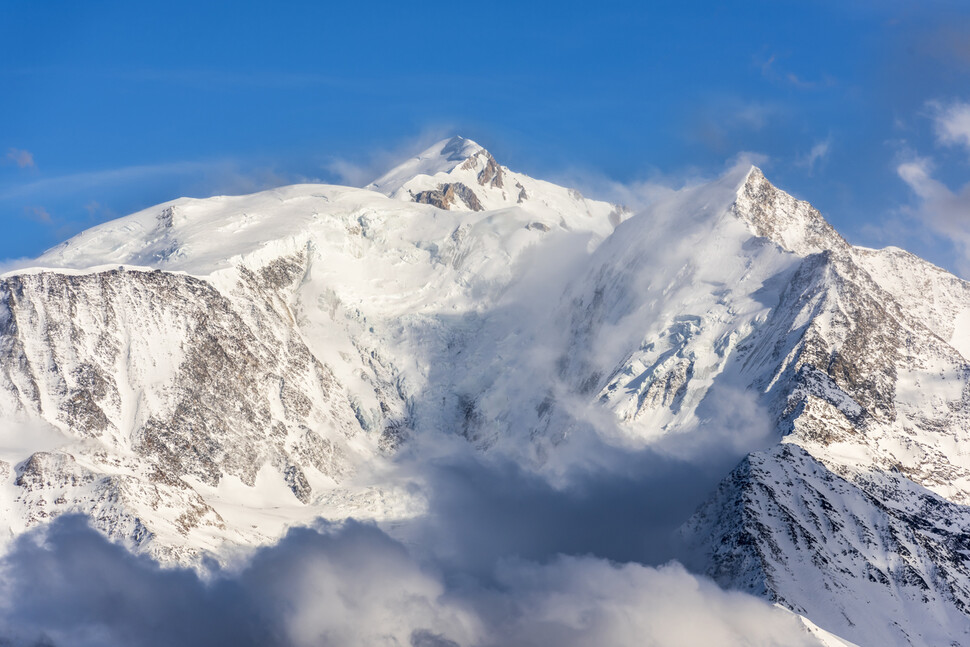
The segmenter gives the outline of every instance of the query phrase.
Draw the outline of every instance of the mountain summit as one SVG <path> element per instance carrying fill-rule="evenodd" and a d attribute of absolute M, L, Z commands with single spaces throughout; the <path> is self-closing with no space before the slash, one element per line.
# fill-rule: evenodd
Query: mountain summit
<path fill-rule="evenodd" d="M 433 205 L 442 209 L 456 211 L 488 211 L 516 207 L 523 207 L 544 217 L 536 226 L 547 226 L 558 221 L 570 226 L 589 227 L 574 224 L 573 217 L 579 213 L 599 221 L 605 216 L 607 225 L 615 226 L 627 215 L 623 207 L 587 199 L 574 189 L 568 189 L 514 172 L 502 165 L 485 149 L 473 141 L 457 136 L 441 141 L 390 171 L 366 187 L 397 199 Z M 604 236 L 609 229 L 598 229 Z"/>
<path fill-rule="evenodd" d="M 59 515 L 80 511 L 105 535 L 169 563 L 197 564 L 205 557 L 275 541 L 287 526 L 322 518 L 370 518 L 388 526 L 423 513 L 421 483 L 382 480 L 395 456 L 459 442 L 554 484 L 596 443 L 616 449 L 608 458 L 648 449 L 688 464 L 703 451 L 738 457 L 701 508 L 677 521 L 684 560 L 724 585 L 764 597 L 849 640 L 865 644 L 958 644 L 970 642 L 970 453 L 970 284 L 899 249 L 873 250 L 851 246 L 809 205 L 775 188 L 757 168 L 737 168 L 717 180 L 668 194 L 639 213 L 512 171 L 473 141 L 457 137 L 440 142 L 363 188 L 299 184 L 246 196 L 175 200 L 90 229 L 42 255 L 33 267 L 0 276 L 0 413 L 9 424 L 0 451 L 0 516 L 10 539 Z"/>
<path fill-rule="evenodd" d="M 434 176 L 440 173 L 447 174 L 485 149 L 473 141 L 459 136 L 455 136 L 438 142 L 416 156 L 389 171 L 365 187 L 391 196 L 405 184 L 419 175 Z"/>

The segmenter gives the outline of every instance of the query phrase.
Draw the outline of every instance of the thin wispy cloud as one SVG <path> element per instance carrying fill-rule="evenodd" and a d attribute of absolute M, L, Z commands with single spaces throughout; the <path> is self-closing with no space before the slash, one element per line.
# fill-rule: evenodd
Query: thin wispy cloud
<path fill-rule="evenodd" d="M 914 54 L 931 60 L 933 65 L 944 69 L 964 71 L 970 71 L 970 46 L 967 39 L 967 34 L 970 29 L 970 20 L 958 6 L 959 3 L 952 3 L 948 11 L 941 10 L 939 2 L 932 12 L 922 12 L 936 17 L 927 25 L 922 27 L 916 26 L 911 33 L 905 34 L 905 39 L 900 44 L 911 58 Z"/>
<path fill-rule="evenodd" d="M 932 112 L 935 133 L 939 144 L 951 146 L 961 146 L 970 150 L 970 103 L 956 101 L 950 103 L 930 102 L 929 106 Z"/>
<path fill-rule="evenodd" d="M 766 126 L 771 118 L 778 112 L 777 106 L 768 104 L 761 102 L 748 102 L 737 105 L 732 113 L 728 116 L 728 121 L 734 125 L 747 127 L 753 130 L 760 130 Z"/>
<path fill-rule="evenodd" d="M 333 158 L 324 164 L 324 169 L 334 176 L 339 183 L 356 187 L 363 187 L 398 165 L 437 142 L 455 135 L 461 135 L 454 126 L 442 124 L 428 127 L 416 136 L 407 138 L 392 147 L 373 149 L 353 158 Z"/>
<path fill-rule="evenodd" d="M 175 162 L 150 165 L 135 165 L 117 168 L 68 174 L 44 178 L 11 187 L 0 194 L 0 200 L 22 198 L 40 194 L 60 194 L 98 186 L 106 186 L 206 171 L 212 169 L 212 164 L 197 162 Z"/>
<path fill-rule="evenodd" d="M 798 88 L 810 90 L 834 85 L 834 80 L 829 77 L 824 77 L 820 80 L 814 81 L 805 79 L 791 72 L 789 72 L 784 75 L 785 80 L 791 85 Z"/>
<path fill-rule="evenodd" d="M 92 200 L 84 205 L 84 209 L 91 221 L 101 221 L 112 218 L 117 217 L 116 213 L 96 200 Z"/>
<path fill-rule="evenodd" d="M 756 62 L 764 78 L 774 82 L 805 90 L 815 90 L 836 85 L 836 79 L 826 74 L 821 75 L 817 80 L 808 79 L 782 67 L 779 63 L 778 55 L 773 53 L 766 59 Z"/>
<path fill-rule="evenodd" d="M 800 157 L 796 162 L 797 165 L 806 168 L 810 176 L 814 173 L 817 166 L 821 164 L 826 159 L 830 152 L 831 146 L 831 137 L 814 144 L 808 153 Z"/>
<path fill-rule="evenodd" d="M 752 101 L 733 96 L 715 97 L 695 113 L 687 133 L 689 139 L 700 143 L 708 149 L 725 155 L 739 148 L 753 134 L 760 133 L 777 124 L 784 118 L 787 109 L 781 104 L 776 102 Z"/>
<path fill-rule="evenodd" d="M 21 149 L 11 148 L 7 150 L 6 158 L 21 168 L 35 168 L 35 163 L 34 156 L 30 151 Z"/>
<path fill-rule="evenodd" d="M 899 210 L 900 215 L 920 225 L 939 238 L 949 242 L 958 253 L 955 262 L 956 270 L 965 277 L 970 277 L 970 181 L 955 188 L 940 180 L 936 160 L 928 155 L 921 155 L 909 148 L 906 141 L 897 143 L 902 149 L 900 162 L 896 166 L 896 173 L 913 194 L 914 204 Z M 934 100 L 926 103 L 922 116 L 930 119 L 936 148 L 962 148 L 970 152 L 970 103 L 957 100 Z"/>
<path fill-rule="evenodd" d="M 675 192 L 712 181 L 710 169 L 691 167 L 665 173 L 655 169 L 638 179 L 627 182 L 621 182 L 585 167 L 572 167 L 550 174 L 549 179 L 557 184 L 578 189 L 583 195 L 594 199 L 608 201 L 625 207 L 634 213 L 673 195 Z M 733 169 L 752 166 L 765 167 L 771 163 L 771 158 L 765 154 L 753 151 L 741 151 L 727 159 L 717 173 L 729 172 Z"/>
<path fill-rule="evenodd" d="M 934 178 L 932 161 L 928 158 L 914 157 L 897 165 L 897 173 L 916 196 L 917 200 L 915 207 L 907 211 L 908 215 L 914 217 L 937 233 L 952 241 L 962 255 L 957 268 L 964 277 L 970 277 L 970 182 L 953 191 L 945 184 Z"/>
<path fill-rule="evenodd" d="M 50 224 L 53 222 L 53 218 L 47 210 L 42 207 L 36 206 L 31 207 L 25 207 L 24 212 L 25 216 L 29 219 L 44 224 Z"/>
<path fill-rule="evenodd" d="M 10 186 L 0 193 L 0 201 L 26 199 L 36 196 L 68 196 L 103 189 L 109 195 L 122 188 L 143 189 L 155 184 L 177 181 L 182 190 L 204 196 L 220 194 L 243 194 L 299 182 L 312 182 L 316 179 L 277 172 L 272 166 L 245 163 L 231 158 L 222 160 L 180 161 L 155 164 L 135 165 L 47 177 L 16 185 Z M 85 209 L 90 212 L 90 205 L 95 204 L 103 211 L 106 207 L 103 201 L 84 198 Z"/>

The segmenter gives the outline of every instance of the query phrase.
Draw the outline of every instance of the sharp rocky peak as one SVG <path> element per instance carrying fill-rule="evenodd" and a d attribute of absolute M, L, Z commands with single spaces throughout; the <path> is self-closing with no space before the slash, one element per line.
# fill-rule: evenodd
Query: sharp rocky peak
<path fill-rule="evenodd" d="M 732 207 L 733 213 L 749 227 L 756 235 L 768 238 L 783 248 L 802 256 L 827 251 L 839 254 L 847 252 L 852 248 L 810 203 L 797 199 L 772 185 L 758 167 L 752 166 L 738 190 L 736 199 Z"/>

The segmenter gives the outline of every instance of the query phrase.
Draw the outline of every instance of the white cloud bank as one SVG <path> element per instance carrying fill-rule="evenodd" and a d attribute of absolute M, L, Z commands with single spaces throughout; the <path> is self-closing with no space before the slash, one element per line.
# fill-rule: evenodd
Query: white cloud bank
<path fill-rule="evenodd" d="M 724 591 L 675 564 L 655 568 L 632 564 L 617 564 L 590 557 L 558 557 L 544 564 L 518 561 L 501 563 L 488 583 L 467 580 L 415 558 L 406 547 L 372 526 L 349 522 L 341 526 L 292 530 L 277 546 L 260 550 L 241 571 L 204 582 L 193 571 L 163 568 L 106 541 L 77 517 L 57 519 L 43 536 L 37 533 L 20 538 L 14 552 L 3 561 L 3 602 L 0 606 L 0 632 L 11 645 L 139 646 L 232 644 L 237 646 L 338 647 L 391 646 L 431 647 L 568 646 L 608 645 L 618 647 L 718 645 L 722 646 L 819 645 L 797 617 L 746 594 Z"/>

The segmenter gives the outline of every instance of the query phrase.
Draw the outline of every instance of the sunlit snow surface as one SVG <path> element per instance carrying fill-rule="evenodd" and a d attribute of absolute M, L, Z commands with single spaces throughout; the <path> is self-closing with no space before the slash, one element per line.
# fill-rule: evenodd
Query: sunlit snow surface
<path fill-rule="evenodd" d="M 275 543 L 290 526 L 350 518 L 372 520 L 419 555 L 432 544 L 441 569 L 477 570 L 472 554 L 549 559 L 559 552 L 657 564 L 678 556 L 724 585 L 761 595 L 808 618 L 790 640 L 846 645 L 823 629 L 855 641 L 924 644 L 967 639 L 970 570 L 966 564 L 970 468 L 968 402 L 969 284 L 901 250 L 852 248 L 809 206 L 771 187 L 758 170 L 741 164 L 711 183 L 684 188 L 631 211 L 503 168 L 473 141 L 456 138 L 441 142 L 363 189 L 301 184 L 247 196 L 176 200 L 88 230 L 3 277 L 4 386 L 0 406 L 12 424 L 1 432 L 2 514 L 12 539 L 64 512 L 85 512 L 106 535 L 171 564 L 199 565 L 204 554 L 233 565 L 256 546 Z M 214 445 L 202 442 L 192 396 L 210 392 L 211 417 L 220 424 Z M 601 533 L 569 531 L 576 525 L 599 506 Z M 527 607 L 561 615 L 537 588 Z M 645 583 L 669 576 L 690 587 L 691 575 L 647 570 Z M 547 509 L 548 518 L 517 507 L 517 497 Z M 536 577 L 575 577 L 575 563 Z M 535 628 L 520 626 L 508 635 L 539 641 Z M 468 513 L 495 530 L 448 517 Z M 468 625 L 462 624 L 469 644 L 485 644 Z M 410 626 L 387 630 L 416 642 Z M 714 497 L 687 521 L 725 476 Z M 454 477 L 467 464 L 477 476 Z M 587 590 L 569 604 L 588 605 Z"/>

